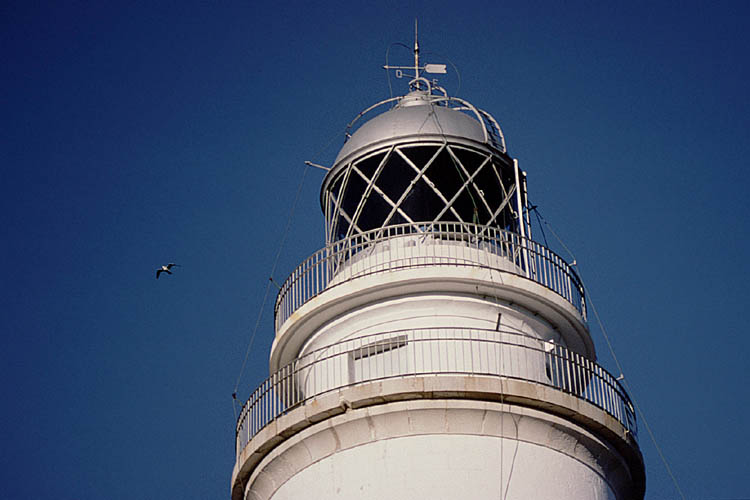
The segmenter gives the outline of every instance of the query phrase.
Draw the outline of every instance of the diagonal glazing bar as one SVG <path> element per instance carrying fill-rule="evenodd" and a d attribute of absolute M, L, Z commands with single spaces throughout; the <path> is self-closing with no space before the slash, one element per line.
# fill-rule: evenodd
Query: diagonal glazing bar
<path fill-rule="evenodd" d="M 419 172 L 417 176 L 413 179 L 393 206 L 393 208 L 386 218 L 384 224 L 385 227 L 388 223 L 396 212 L 397 210 L 402 216 L 406 215 L 399 208 L 408 195 L 410 194 L 412 189 L 421 177 L 423 173 L 435 160 L 445 147 L 445 144 L 442 144 L 427 162 L 421 171 L 401 152 L 400 148 L 397 147 L 395 151 L 413 168 Z M 422 230 L 415 226 L 415 228 L 418 232 L 422 232 Z M 406 219 L 413 223 L 410 218 Z"/>
<path fill-rule="evenodd" d="M 497 179 L 503 193 L 507 200 L 506 200 L 505 204 L 507 205 L 510 197 L 515 189 L 519 187 L 514 184 L 516 183 L 511 183 L 511 187 L 510 191 L 506 189 L 505 185 L 502 181 L 502 177 L 497 170 L 497 166 L 493 161 L 492 165 L 492 169 Z M 508 207 L 510 211 L 516 219 L 520 216 L 515 213 L 514 207 L 511 203 Z M 495 214 L 493 219 L 497 217 L 498 214 Z"/>
<path fill-rule="evenodd" d="M 507 195 L 496 211 L 492 215 L 492 216 L 486 225 L 482 226 L 482 229 L 479 234 L 484 234 L 495 220 L 497 219 L 497 217 L 501 212 L 509 203 L 516 189 L 515 183 L 511 188 Z"/>
<path fill-rule="evenodd" d="M 484 160 L 473 174 L 469 175 L 468 171 L 463 164 L 455 154 L 452 148 L 448 146 L 448 151 L 454 161 L 460 168 L 467 178 L 467 179 L 461 189 L 465 189 L 469 182 L 470 182 L 479 196 L 489 215 L 493 212 L 483 195 L 483 192 L 479 188 L 474 181 L 474 177 L 491 161 L 491 156 L 486 156 Z"/>
<path fill-rule="evenodd" d="M 448 203 L 435 218 L 435 221 L 439 221 L 444 214 L 453 204 L 467 187 L 470 181 L 478 193 L 480 192 L 473 180 L 474 178 L 489 161 L 489 157 L 477 168 L 473 174 L 469 175 L 466 170 L 458 159 L 454 157 L 454 160 L 460 165 L 463 172 L 466 175 L 467 179 Z M 481 197 L 487 209 L 488 213 L 492 214 L 492 209 L 487 204 L 483 197 Z M 449 146 L 448 151 L 452 154 Z"/>
<path fill-rule="evenodd" d="M 325 215 L 324 213 L 325 221 L 325 240 L 327 244 L 332 240 L 331 231 L 333 224 L 331 216 L 332 202 L 331 200 L 333 195 L 328 189 L 325 193 Z"/>
<path fill-rule="evenodd" d="M 492 169 L 505 196 L 508 196 L 508 192 L 502 180 L 502 176 L 498 172 L 496 164 L 494 162 L 490 165 L 492 165 Z"/>
<path fill-rule="evenodd" d="M 375 184 L 375 183 L 391 155 L 395 146 L 391 146 L 382 159 L 373 175 L 372 179 L 369 179 L 355 164 L 352 168 L 368 183 L 367 187 L 356 209 L 352 219 L 355 223 L 357 222 L 364 206 L 369 198 Z M 347 232 L 346 237 L 350 237 L 354 228 L 354 224 L 351 224 Z"/>
<path fill-rule="evenodd" d="M 332 240 L 328 243 L 332 243 L 338 224 L 339 219 L 338 215 L 340 212 L 340 205 L 345 188 L 348 182 L 349 176 L 351 175 L 352 165 L 350 163 L 344 174 L 344 178 L 342 180 L 341 185 L 335 198 L 335 203 L 333 211 L 334 216 L 333 218 L 331 230 L 331 236 Z"/>
<path fill-rule="evenodd" d="M 414 224 L 416 222 L 392 201 L 391 198 L 376 185 L 374 185 L 373 190 L 380 194 L 387 203 L 391 205 L 395 211 L 401 215 L 408 223 Z M 394 210 L 392 210 L 384 221 L 383 226 L 385 227 L 392 216 Z"/>
<path fill-rule="evenodd" d="M 425 173 L 426 169 L 430 166 L 435 157 L 432 158 L 425 167 L 421 170 L 399 150 L 397 149 L 397 153 L 418 173 L 417 177 L 410 186 L 411 188 L 421 177 L 425 182 L 436 194 L 450 210 L 456 218 L 457 222 L 463 223 L 465 222 L 454 208 L 449 205 L 448 201 L 433 182 L 429 178 Z M 437 219 L 433 219 L 432 223 L 434 224 Z M 444 143 L 444 145 L 442 149 L 446 147 Z"/>
<path fill-rule="evenodd" d="M 343 209 L 338 213 L 343 217 L 349 222 L 350 227 L 355 226 L 359 236 L 361 236 L 364 241 L 370 241 L 372 236 L 372 235 L 363 231 L 353 223 L 353 221 Z M 335 268 L 338 268 L 348 257 L 344 251 L 340 251 L 335 264 Z M 340 240 L 346 242 L 346 245 L 351 245 L 355 242 L 353 238 L 349 238 Z"/>

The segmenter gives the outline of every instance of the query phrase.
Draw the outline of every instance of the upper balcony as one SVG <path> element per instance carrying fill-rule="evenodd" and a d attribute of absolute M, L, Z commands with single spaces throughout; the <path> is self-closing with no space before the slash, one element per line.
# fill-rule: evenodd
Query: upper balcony
<path fill-rule="evenodd" d="M 412 224 L 401 224 L 370 231 L 340 240 L 310 256 L 295 269 L 280 288 L 275 305 L 275 324 L 277 333 L 289 318 L 301 307 L 323 292 L 358 279 L 382 273 L 422 268 L 477 268 L 514 275 L 540 285 L 553 292 L 575 308 L 582 321 L 586 322 L 586 305 L 583 285 L 573 268 L 559 256 L 541 244 L 515 233 L 481 225 L 462 223 L 438 222 L 416 227 Z"/>

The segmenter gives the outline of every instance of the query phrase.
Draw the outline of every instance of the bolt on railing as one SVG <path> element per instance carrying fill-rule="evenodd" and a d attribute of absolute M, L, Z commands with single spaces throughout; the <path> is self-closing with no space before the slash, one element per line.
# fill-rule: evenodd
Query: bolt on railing
<path fill-rule="evenodd" d="M 337 389 L 384 379 L 431 375 L 435 376 L 460 374 L 515 379 L 537 383 L 571 394 L 596 406 L 615 418 L 633 435 L 637 434 L 636 418 L 631 400 L 617 379 L 595 362 L 558 344 L 514 332 L 477 329 L 444 327 L 393 331 L 349 339 L 311 351 L 275 372 L 256 389 L 244 405 L 237 422 L 236 447 L 238 455 L 261 429 L 284 413 L 318 396 Z"/>
<path fill-rule="evenodd" d="M 367 275 L 403 269 L 433 266 L 479 267 L 513 273 L 527 278 L 552 290 L 571 303 L 586 321 L 586 307 L 583 285 L 574 270 L 559 256 L 541 244 L 512 232 L 479 225 L 463 223 L 439 222 L 417 226 L 406 224 L 383 227 L 340 240 L 310 256 L 295 269 L 281 287 L 276 300 L 275 315 L 277 331 L 299 307 L 328 288 Z"/>

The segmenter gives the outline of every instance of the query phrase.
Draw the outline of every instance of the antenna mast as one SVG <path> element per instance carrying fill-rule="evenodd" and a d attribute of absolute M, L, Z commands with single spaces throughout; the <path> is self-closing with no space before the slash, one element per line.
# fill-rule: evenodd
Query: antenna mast
<path fill-rule="evenodd" d="M 415 34 L 414 53 L 414 57 L 415 65 L 414 67 L 415 71 L 414 78 L 419 78 L 419 55 L 418 32 L 418 21 L 415 17 Z"/>
<path fill-rule="evenodd" d="M 401 78 L 403 75 L 402 71 L 414 70 L 414 75 L 413 80 L 409 83 L 417 90 L 422 90 L 423 85 L 424 87 L 429 90 L 429 83 L 420 81 L 420 70 L 430 74 L 446 74 L 446 64 L 426 64 L 422 67 L 420 66 L 419 55 L 418 30 L 418 19 L 415 18 L 414 62 L 414 66 L 398 66 L 384 65 L 383 68 L 387 70 L 396 70 L 396 78 Z M 407 45 L 400 44 L 405 47 Z"/>

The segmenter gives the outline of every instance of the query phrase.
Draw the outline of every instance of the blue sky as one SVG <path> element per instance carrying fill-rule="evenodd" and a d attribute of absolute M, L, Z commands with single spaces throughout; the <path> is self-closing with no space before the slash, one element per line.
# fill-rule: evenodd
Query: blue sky
<path fill-rule="evenodd" d="M 3 312 L 0 316 L 0 396 L 3 402 L 0 465 L 3 499 L 227 498 L 234 456 L 232 395 L 306 161 L 330 164 L 343 141 L 343 128 L 360 110 L 390 95 L 382 67 L 390 42 L 411 43 L 414 17 L 420 19 L 420 43 L 427 62 L 452 62 L 460 69 L 441 80 L 449 91 L 492 113 L 504 129 L 509 151 L 528 173 L 530 198 L 574 255 L 632 389 L 687 499 L 750 499 L 747 367 L 750 347 L 746 321 L 748 301 L 748 172 L 750 113 L 747 22 L 750 4 L 739 2 L 351 2 L 309 3 L 183 2 L 154 6 L 145 1 L 115 4 L 72 2 L 5 2 L 0 8 L 0 251 Z M 318 197 L 322 171 L 308 170 L 274 277 L 280 283 L 299 262 L 324 244 Z M 269 299 L 239 387 L 243 399 L 266 377 L 273 329 Z M 648 500 L 680 498 L 641 422 L 640 440 L 646 463 Z M 600 331 L 591 324 L 601 363 L 617 372 Z M 170 261 L 182 264 L 172 277 L 154 280 L 155 267 Z M 394 47 L 390 61 L 409 63 L 410 53 Z"/>

